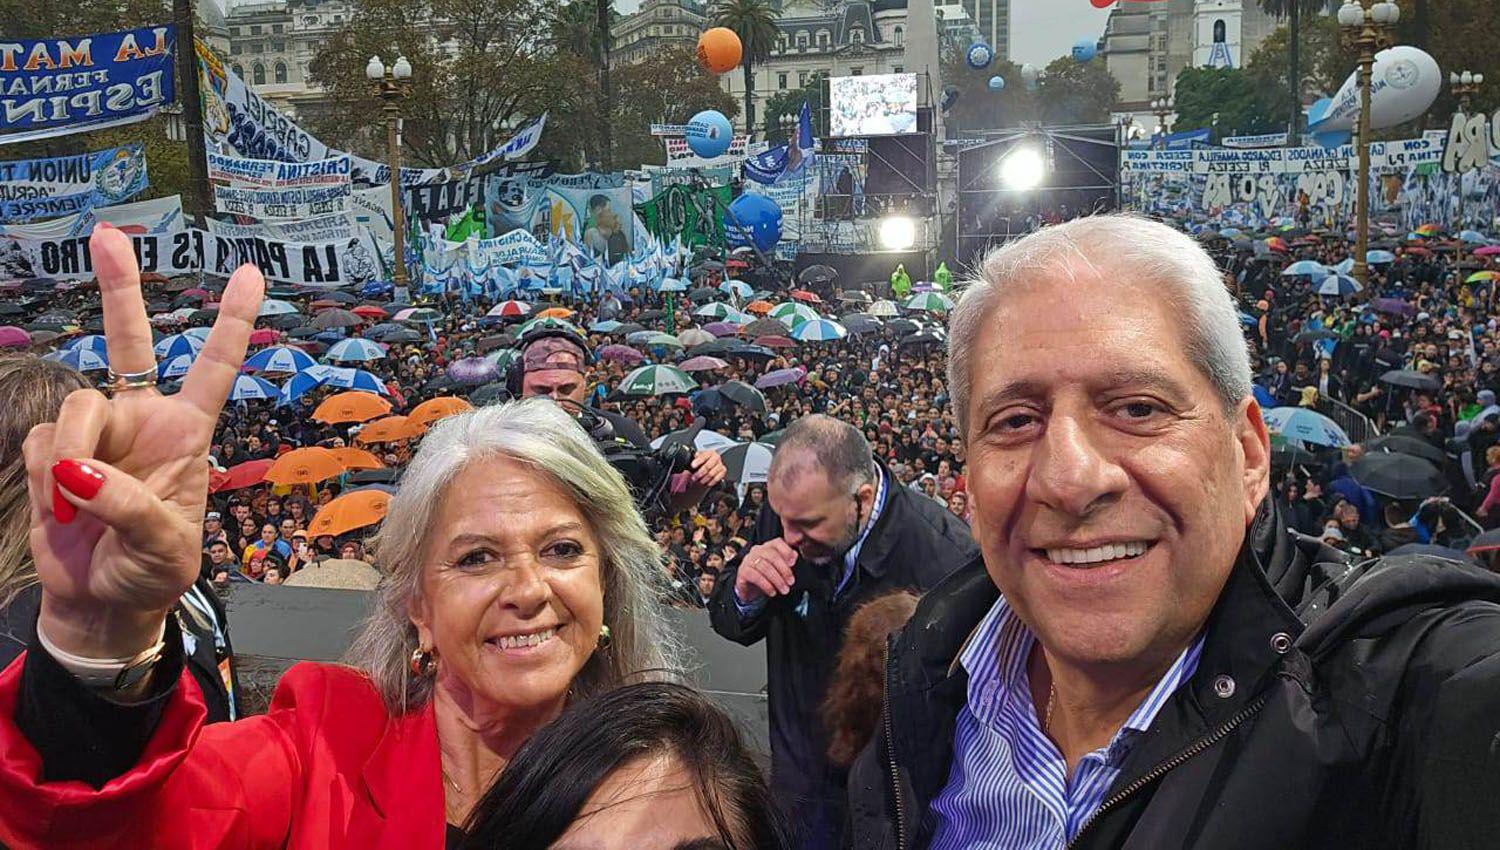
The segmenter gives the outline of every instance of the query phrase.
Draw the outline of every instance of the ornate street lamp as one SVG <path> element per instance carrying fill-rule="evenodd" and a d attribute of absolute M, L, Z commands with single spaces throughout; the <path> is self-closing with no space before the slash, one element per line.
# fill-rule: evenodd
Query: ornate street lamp
<path fill-rule="evenodd" d="M 1359 52 L 1359 81 L 1361 101 L 1357 138 L 1358 158 L 1356 217 L 1356 245 L 1352 274 L 1361 284 L 1367 286 L 1369 275 L 1367 262 L 1369 223 L 1369 182 L 1370 166 L 1369 147 L 1372 68 L 1376 51 L 1388 42 L 1400 17 L 1400 7 L 1388 0 L 1372 3 L 1367 0 L 1349 0 L 1338 10 L 1337 19 L 1345 37 Z"/>
<path fill-rule="evenodd" d="M 413 68 L 404 56 L 399 56 L 392 65 L 386 66 L 380 56 L 372 56 L 366 66 L 365 71 L 377 95 L 381 98 L 387 125 L 388 153 L 394 229 L 394 258 L 392 280 L 394 287 L 404 287 L 408 284 L 405 256 L 405 220 L 401 192 L 398 126 L 400 118 L 399 102 L 409 91 Z"/>

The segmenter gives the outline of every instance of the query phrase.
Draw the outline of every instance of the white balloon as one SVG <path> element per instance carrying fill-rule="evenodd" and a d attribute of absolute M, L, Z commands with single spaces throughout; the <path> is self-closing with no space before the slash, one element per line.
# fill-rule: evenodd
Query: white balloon
<path fill-rule="evenodd" d="M 1436 60 L 1426 52 L 1410 45 L 1399 45 L 1377 52 L 1372 70 L 1371 110 L 1370 115 L 1371 129 L 1382 129 L 1406 122 L 1424 113 L 1435 100 L 1442 86 L 1442 74 Z M 1360 109 L 1360 90 L 1357 69 L 1346 80 L 1331 100 L 1326 111 L 1310 123 L 1309 130 L 1313 132 L 1331 132 L 1352 130 L 1358 122 Z"/>
<path fill-rule="evenodd" d="M 1035 66 L 1030 63 L 1025 63 L 1021 69 L 1021 75 L 1024 81 L 1028 83 L 1034 83 L 1038 77 L 1038 72 Z"/>

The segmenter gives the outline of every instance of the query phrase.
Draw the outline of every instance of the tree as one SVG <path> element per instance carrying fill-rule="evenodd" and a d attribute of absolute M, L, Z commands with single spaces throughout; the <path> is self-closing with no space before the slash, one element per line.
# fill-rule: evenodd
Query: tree
<path fill-rule="evenodd" d="M 1215 142 L 1224 135 L 1265 133 L 1274 131 L 1278 123 L 1267 118 L 1266 101 L 1272 99 L 1258 87 L 1249 73 L 1242 69 L 1188 67 L 1179 73 L 1173 88 L 1176 106 L 1177 126 L 1183 129 L 1210 128 L 1215 130 Z"/>
<path fill-rule="evenodd" d="M 805 85 L 776 93 L 765 103 L 765 114 L 763 118 L 763 131 L 766 139 L 773 144 L 786 143 L 789 133 L 782 127 L 783 119 L 789 116 L 795 121 L 804 103 L 808 103 L 812 116 L 814 138 L 826 138 L 828 109 L 827 98 L 827 72 L 819 71 L 810 75 Z"/>
<path fill-rule="evenodd" d="M 715 75 L 708 73 L 697 63 L 694 48 L 686 46 L 674 46 L 659 52 L 639 63 L 616 68 L 619 84 L 612 122 L 616 128 L 616 151 L 620 162 L 633 164 L 662 164 L 665 160 L 665 150 L 660 138 L 650 135 L 649 125 L 654 122 L 681 124 L 702 109 L 715 109 L 732 118 L 738 112 L 738 103 L 721 88 Z"/>
<path fill-rule="evenodd" d="M 943 77 L 946 84 L 956 89 L 956 96 L 944 122 L 950 128 L 950 136 L 1016 126 L 1022 121 L 1037 120 L 1035 93 L 1027 91 L 1021 78 L 1019 65 L 1003 60 L 997 60 L 988 68 L 981 70 L 971 69 L 957 52 L 945 62 Z M 1005 87 L 998 92 L 989 89 L 989 80 L 997 75 L 1005 81 Z"/>
<path fill-rule="evenodd" d="M 1260 7 L 1269 15 L 1279 20 L 1286 19 L 1293 37 L 1288 40 L 1288 80 L 1297 81 L 1301 80 L 1300 57 L 1300 40 L 1297 36 L 1301 29 L 1301 17 L 1305 14 L 1312 17 L 1325 10 L 1331 5 L 1332 0 L 1259 0 Z M 1289 88 L 1291 108 L 1288 127 L 1289 143 L 1295 146 L 1299 140 L 1302 92 L 1299 86 L 1293 85 Z"/>
<path fill-rule="evenodd" d="M 1120 84 L 1108 70 L 1102 61 L 1079 63 L 1070 56 L 1063 56 L 1049 63 L 1038 84 L 1035 100 L 1042 122 L 1055 125 L 1108 123 L 1113 109 L 1119 98 Z"/>
<path fill-rule="evenodd" d="M 1298 31 L 1299 55 L 1312 57 L 1312 62 L 1299 64 L 1298 109 L 1306 95 L 1332 95 L 1352 70 L 1356 61 L 1354 53 L 1342 43 L 1336 19 L 1328 16 L 1316 16 L 1302 25 Z M 1291 30 L 1289 25 L 1283 25 L 1271 33 L 1251 55 L 1244 68 L 1256 91 L 1260 111 L 1268 133 L 1272 128 L 1289 126 L 1291 101 L 1281 95 L 1291 89 L 1289 62 L 1285 61 L 1290 49 Z"/>
<path fill-rule="evenodd" d="M 716 17 L 715 24 L 735 31 L 742 43 L 742 64 L 745 87 L 745 125 L 747 133 L 752 132 L 755 125 L 755 119 L 753 107 L 754 65 L 768 58 L 772 49 L 779 37 L 779 30 L 776 24 L 778 13 L 768 0 L 725 0 Z"/>

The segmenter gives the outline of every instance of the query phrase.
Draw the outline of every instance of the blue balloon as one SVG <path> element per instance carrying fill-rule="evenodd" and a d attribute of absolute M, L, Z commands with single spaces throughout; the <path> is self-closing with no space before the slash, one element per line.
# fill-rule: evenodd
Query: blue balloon
<path fill-rule="evenodd" d="M 721 113 L 715 110 L 705 110 L 693 116 L 687 124 L 685 134 L 689 148 L 699 157 L 710 159 L 726 154 L 730 146 L 733 133 L 729 120 Z"/>
<path fill-rule="evenodd" d="M 981 70 L 988 67 L 994 59 L 994 50 L 986 43 L 981 41 L 971 45 L 966 52 L 966 62 L 972 69 Z"/>
<path fill-rule="evenodd" d="M 1081 63 L 1086 63 L 1094 59 L 1097 54 L 1097 45 L 1095 41 L 1087 39 L 1080 39 L 1072 46 L 1072 56 L 1075 61 Z"/>
<path fill-rule="evenodd" d="M 730 204 L 723 218 L 725 233 L 730 244 L 737 247 L 752 244 L 762 252 L 772 250 L 780 240 L 782 228 L 783 211 L 775 201 L 763 195 L 744 193 Z"/>
<path fill-rule="evenodd" d="M 988 82 L 988 85 L 991 90 L 998 92 L 1004 89 L 1005 85 L 1005 81 L 1002 76 L 997 75 L 991 77 Z"/>

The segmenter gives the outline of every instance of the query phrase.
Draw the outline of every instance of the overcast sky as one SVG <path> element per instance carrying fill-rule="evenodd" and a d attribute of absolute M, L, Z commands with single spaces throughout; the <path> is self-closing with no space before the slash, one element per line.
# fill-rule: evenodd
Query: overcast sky
<path fill-rule="evenodd" d="M 1081 38 L 1095 40 L 1102 35 L 1110 9 L 1096 9 L 1089 0 L 1011 0 L 1011 59 L 1018 64 L 1028 62 L 1041 66 L 1060 56 L 1070 52 L 1073 44 Z"/>

